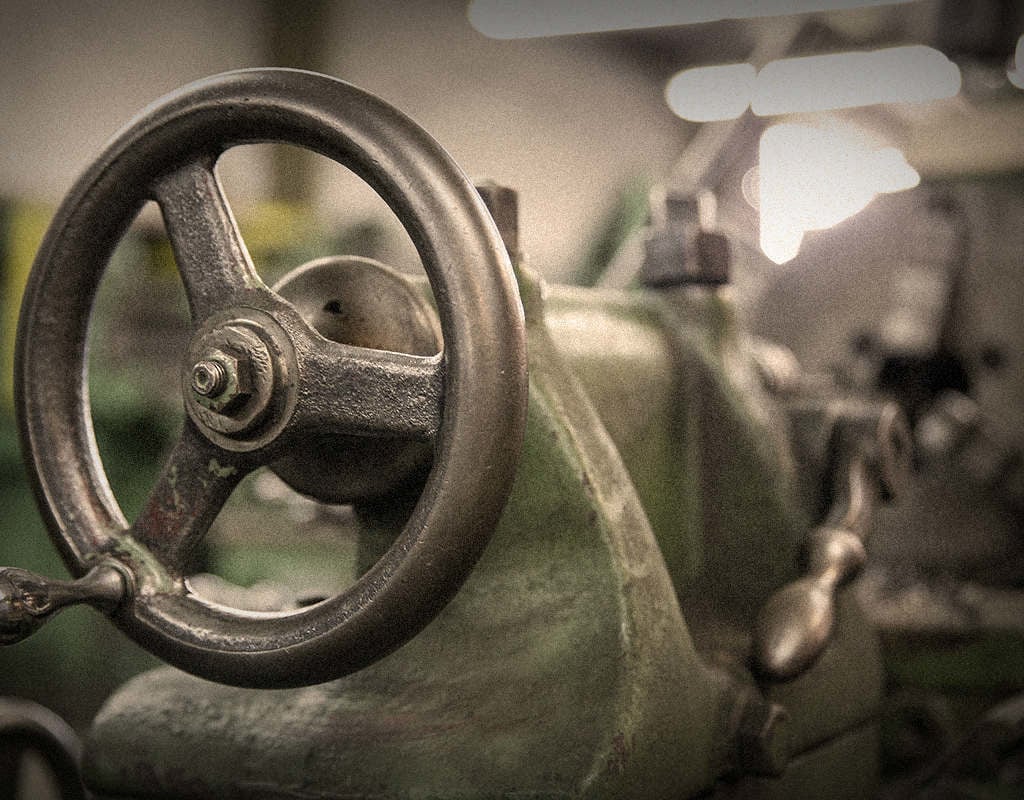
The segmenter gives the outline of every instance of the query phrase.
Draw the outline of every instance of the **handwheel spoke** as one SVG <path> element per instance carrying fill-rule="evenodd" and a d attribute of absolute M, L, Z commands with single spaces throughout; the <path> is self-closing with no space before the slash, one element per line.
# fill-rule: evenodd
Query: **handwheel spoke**
<path fill-rule="evenodd" d="M 291 427 L 315 434 L 319 432 L 426 440 L 433 436 L 440 426 L 443 395 L 443 360 L 440 355 L 426 357 L 355 347 L 334 342 L 321 342 L 304 352 L 300 369 L 299 400 Z"/>
<path fill-rule="evenodd" d="M 190 421 L 186 421 L 182 434 L 172 449 L 155 486 L 130 530 L 133 536 L 160 556 L 172 570 L 180 570 L 207 531 L 233 490 L 254 465 L 218 448 L 203 437 Z"/>
<path fill-rule="evenodd" d="M 393 652 L 430 622 L 463 583 L 496 526 L 514 481 L 526 418 L 527 385 L 524 317 L 507 252 L 477 193 L 447 153 L 409 118 L 374 96 L 336 79 L 298 70 L 240 70 L 193 84 L 156 104 L 117 137 L 81 177 L 56 214 L 37 256 L 25 295 L 16 354 L 18 389 L 15 395 L 32 478 L 69 567 L 87 577 L 97 560 L 110 557 L 132 571 L 133 596 L 112 612 L 118 626 L 153 653 L 201 677 L 241 686 L 284 687 L 317 684 L 358 670 Z M 300 146 L 335 160 L 366 180 L 396 214 L 417 247 L 437 303 L 444 357 L 403 356 L 334 345 L 307 327 L 298 308 L 261 286 L 213 174 L 213 153 L 264 140 Z M 180 588 L 191 553 L 240 479 L 255 466 L 355 443 L 345 433 L 427 439 L 427 447 L 409 447 L 411 468 L 428 467 L 419 500 L 391 547 L 352 586 L 322 603 L 271 619 L 231 610 L 167 587 Z M 138 520 L 127 533 L 99 460 L 81 382 L 88 360 L 86 344 L 93 298 L 117 242 L 147 198 L 162 208 L 191 306 L 194 331 L 181 374 L 188 416 L 186 427 Z M 333 296 L 319 310 L 333 314 Z M 344 435 L 316 440 L 333 429 Z"/>
<path fill-rule="evenodd" d="M 264 286 L 256 272 L 210 159 L 203 158 L 189 163 L 157 181 L 153 186 L 154 197 L 160 206 L 167 231 L 184 284 L 193 319 L 199 323 L 212 313 L 229 305 L 232 299 L 244 290 Z"/>

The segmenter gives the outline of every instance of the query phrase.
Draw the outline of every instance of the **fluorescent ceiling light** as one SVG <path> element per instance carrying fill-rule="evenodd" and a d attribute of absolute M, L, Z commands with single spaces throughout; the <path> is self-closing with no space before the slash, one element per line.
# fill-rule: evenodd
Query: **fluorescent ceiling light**
<path fill-rule="evenodd" d="M 957 95 L 961 85 L 960 69 L 940 51 L 920 44 L 862 52 L 851 52 L 785 59 L 770 62 L 754 75 L 754 66 L 732 64 L 692 68 L 678 73 L 666 85 L 666 99 L 673 111 L 682 118 L 694 121 L 730 119 L 740 115 L 749 106 L 759 116 L 820 111 L 885 103 L 921 103 Z"/>
<path fill-rule="evenodd" d="M 471 25 L 482 34 L 495 39 L 514 39 L 695 24 L 727 19 L 764 17 L 899 4 L 910 0 L 639 0 L 629 3 L 606 0 L 471 0 L 467 12 Z"/>
<path fill-rule="evenodd" d="M 673 111 L 679 116 L 690 121 L 703 122 L 733 119 L 741 115 L 747 108 L 754 92 L 757 70 L 752 64 L 740 63 L 688 69 L 676 74 L 666 85 L 666 98 Z"/>
<path fill-rule="evenodd" d="M 808 231 L 827 229 L 858 213 L 880 194 L 901 191 L 916 186 L 921 178 L 898 149 L 881 145 L 853 126 L 833 123 L 816 126 L 789 123 L 774 125 L 764 132 L 760 140 L 758 200 L 761 250 L 771 259 L 781 265 L 798 254 L 804 234 Z"/>
<path fill-rule="evenodd" d="M 940 51 L 922 44 L 863 52 L 840 53 L 779 60 L 769 63 L 759 72 L 751 107 L 756 114 L 763 116 L 800 112 L 809 112 L 886 103 L 919 103 L 954 96 L 959 92 L 961 84 L 960 69 Z"/>

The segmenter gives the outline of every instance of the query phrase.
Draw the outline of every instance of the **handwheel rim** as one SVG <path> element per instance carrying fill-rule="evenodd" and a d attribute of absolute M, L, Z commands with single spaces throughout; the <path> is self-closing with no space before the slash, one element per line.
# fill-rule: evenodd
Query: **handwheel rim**
<path fill-rule="evenodd" d="M 113 554 L 131 565 L 141 589 L 115 619 L 131 637 L 169 662 L 201 676 L 237 685 L 284 686 L 320 682 L 358 669 L 399 646 L 432 619 L 460 585 L 482 551 L 508 496 L 525 425 L 526 361 L 522 310 L 508 257 L 483 203 L 457 165 L 422 129 L 380 99 L 333 78 L 295 70 L 238 70 L 189 85 L 148 108 L 122 131 L 78 181 L 58 211 L 37 256 L 24 297 L 16 347 L 16 403 L 23 449 L 46 526 L 72 574 L 81 575 L 97 560 Z M 373 187 L 395 212 L 415 244 L 435 294 L 445 343 L 444 402 L 434 466 L 411 518 L 388 553 L 349 590 L 314 607 L 277 619 L 224 611 L 185 595 L 136 542 L 124 540 L 127 524 L 106 480 L 92 430 L 86 375 L 86 341 L 91 303 L 112 251 L 148 197 L 154 181 L 200 149 L 217 155 L 232 146 L 259 141 L 282 141 L 307 147 L 342 163 Z"/>

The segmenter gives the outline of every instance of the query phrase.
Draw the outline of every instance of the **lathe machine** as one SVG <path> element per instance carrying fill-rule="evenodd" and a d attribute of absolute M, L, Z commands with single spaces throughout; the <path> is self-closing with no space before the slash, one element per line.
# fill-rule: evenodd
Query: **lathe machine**
<path fill-rule="evenodd" d="M 15 381 L 20 441 L 44 521 L 74 580 L 53 580 L 11 567 L 0 570 L 0 631 L 5 644 L 22 640 L 65 605 L 87 602 L 168 665 L 135 677 L 110 697 L 91 726 L 81 763 L 85 790 L 97 798 L 864 798 L 880 792 L 889 691 L 880 627 L 852 586 L 864 568 L 876 509 L 900 496 L 912 476 L 914 442 L 899 397 L 856 390 L 803 370 L 786 348 L 755 338 L 739 323 L 728 284 L 729 243 L 720 233 L 689 223 L 663 258 L 652 243 L 643 287 L 620 291 L 547 286 L 519 252 L 515 191 L 492 184 L 474 186 L 430 135 L 381 99 L 335 79 L 292 69 L 229 72 L 188 86 L 150 107 L 118 135 L 74 186 L 49 227 L 25 292 L 18 332 Z M 108 483 L 93 431 L 86 368 L 92 302 L 114 248 L 146 201 L 158 203 L 188 301 L 192 329 L 179 361 L 184 424 L 139 515 L 126 520 Z M 271 287 L 258 276 L 213 169 L 219 156 L 234 145 L 286 142 L 330 157 L 365 179 L 398 216 L 417 249 L 427 277 L 415 278 L 371 259 L 338 254 L 299 266 Z M 213 576 L 203 539 L 233 491 L 260 470 L 331 510 L 340 547 L 323 558 L 340 587 L 329 595 L 299 589 L 268 596 Z M 53 725 L 28 713 L 7 723 L 71 772 L 76 760 Z M 269 530 L 280 548 L 304 548 L 300 533 Z M 923 791 L 942 771 L 920 773 L 900 790 Z"/>

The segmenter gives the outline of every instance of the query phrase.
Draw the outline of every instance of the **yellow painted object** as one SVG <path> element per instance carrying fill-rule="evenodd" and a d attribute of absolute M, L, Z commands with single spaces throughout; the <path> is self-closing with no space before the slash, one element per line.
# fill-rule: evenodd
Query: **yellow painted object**
<path fill-rule="evenodd" d="M 3 263 L 0 267 L 0 308 L 3 334 L 0 340 L 0 403 L 4 412 L 11 412 L 13 408 L 13 357 L 17 323 L 22 293 L 35 255 L 53 212 L 51 208 L 41 203 L 21 202 L 11 202 L 8 206 L 2 237 L 5 241 L 0 253 Z"/>

